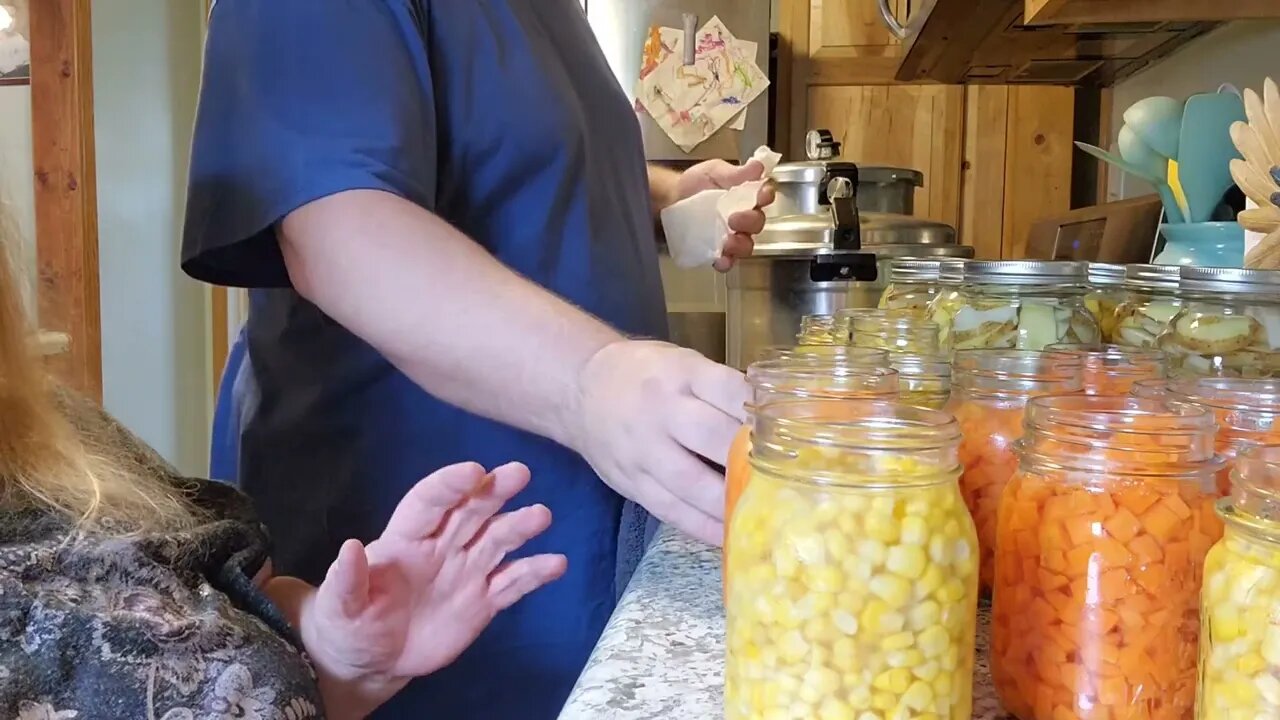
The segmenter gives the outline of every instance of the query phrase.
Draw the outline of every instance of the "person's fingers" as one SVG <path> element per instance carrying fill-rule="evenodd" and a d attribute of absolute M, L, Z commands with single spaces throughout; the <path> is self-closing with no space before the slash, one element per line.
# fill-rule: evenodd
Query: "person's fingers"
<path fill-rule="evenodd" d="M 723 466 L 727 464 L 729 448 L 742 424 L 738 420 L 706 402 L 691 396 L 681 396 L 675 400 L 668 414 L 668 431 L 679 444 L 700 456 Z"/>
<path fill-rule="evenodd" d="M 750 235 L 759 234 L 765 228 L 766 216 L 759 208 L 732 213 L 728 218 L 727 225 L 732 232 Z"/>
<path fill-rule="evenodd" d="M 724 500 L 724 475 L 713 470 L 675 438 L 665 438 L 650 449 L 642 472 L 672 493 L 685 503 L 718 522 L 723 516 Z"/>
<path fill-rule="evenodd" d="M 530 471 L 521 463 L 509 463 L 493 470 L 490 474 L 491 481 L 464 501 L 451 512 L 438 536 L 439 541 L 446 546 L 462 546 L 471 542 L 485 523 L 497 513 L 509 500 L 526 487 L 530 479 Z"/>
<path fill-rule="evenodd" d="M 720 511 L 714 517 L 698 509 L 686 501 L 678 497 L 651 477 L 646 476 L 645 481 L 652 485 L 640 504 L 662 523 L 670 525 L 707 544 L 719 546 L 723 542 L 724 526 L 719 516 L 723 514 L 723 499 Z M 703 471 L 712 472 L 703 465 Z"/>
<path fill-rule="evenodd" d="M 548 554 L 519 559 L 500 568 L 490 576 L 488 596 L 491 608 L 497 613 L 508 608 L 527 595 L 562 576 L 567 568 L 567 558 L 563 555 Z"/>
<path fill-rule="evenodd" d="M 738 233 L 726 235 L 725 245 L 722 250 L 722 255 L 731 259 L 750 257 L 754 251 L 754 240 L 750 235 Z"/>
<path fill-rule="evenodd" d="M 718 173 L 717 182 L 721 188 L 728 189 L 750 181 L 759 180 L 763 176 L 764 170 L 763 162 L 753 159 L 740 166 L 736 166 L 726 163 L 725 167 Z"/>
<path fill-rule="evenodd" d="M 542 505 L 533 505 L 493 517 L 479 530 L 471 544 L 473 560 L 486 576 L 497 567 L 507 555 L 517 550 L 530 540 L 546 530 L 552 522 L 551 510 Z"/>
<path fill-rule="evenodd" d="M 450 512 L 462 503 L 486 481 L 487 472 L 477 463 L 462 463 L 437 470 L 413 486 L 398 504 L 384 531 L 384 536 L 395 537 L 406 540 L 421 540 L 431 536 L 439 530 Z"/>
<path fill-rule="evenodd" d="M 357 617 L 368 604 L 370 569 L 365 549 L 360 541 L 352 539 L 345 542 L 340 549 L 337 557 L 331 565 L 318 591 L 318 601 L 323 603 L 331 609 L 346 617 Z"/>
<path fill-rule="evenodd" d="M 741 423 L 746 421 L 747 415 L 745 408 L 751 397 L 751 390 L 743 374 L 727 366 L 702 358 L 689 369 L 689 387 L 694 396 L 710 404 Z"/>
<path fill-rule="evenodd" d="M 771 181 L 762 186 L 757 195 L 757 207 L 762 208 L 769 206 L 776 200 L 776 187 Z"/>
<path fill-rule="evenodd" d="M 723 255 L 714 261 L 712 266 L 715 271 L 722 273 L 727 273 L 734 267 L 735 263 L 734 257 L 727 255 Z"/>

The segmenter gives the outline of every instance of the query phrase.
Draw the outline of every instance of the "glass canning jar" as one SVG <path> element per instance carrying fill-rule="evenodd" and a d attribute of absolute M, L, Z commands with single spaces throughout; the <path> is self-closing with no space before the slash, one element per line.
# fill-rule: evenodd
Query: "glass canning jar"
<path fill-rule="evenodd" d="M 885 349 L 891 352 L 903 352 L 921 354 L 937 354 L 940 350 L 938 339 L 938 327 L 936 323 L 917 316 L 907 316 L 895 314 L 865 314 L 852 316 L 852 344 L 856 347 L 868 347 Z"/>
<path fill-rule="evenodd" d="M 961 287 L 963 283 L 965 267 L 969 261 L 958 259 L 942 260 L 939 273 L 939 290 L 926 310 L 925 317 L 939 326 L 939 345 L 944 352 L 950 352 L 952 348 L 950 335 L 954 318 L 961 308 Z"/>
<path fill-rule="evenodd" d="M 751 448 L 755 409 L 769 402 L 782 399 L 823 398 L 839 399 L 862 398 L 894 399 L 899 393 L 899 376 L 896 370 L 887 367 L 855 366 L 801 358 L 797 360 L 773 360 L 756 362 L 748 367 L 746 377 L 752 391 L 751 404 L 747 407 L 748 421 L 740 428 L 731 445 L 725 469 L 725 557 L 729 551 L 728 523 L 751 477 L 748 460 Z"/>
<path fill-rule="evenodd" d="M 1085 307 L 1083 300 L 1087 288 L 1084 263 L 1069 261 L 1004 260 L 1000 261 L 970 261 L 965 267 L 958 311 L 949 319 L 938 313 L 934 320 L 940 324 L 940 336 L 949 338 L 951 347 L 957 350 L 980 348 L 1012 348 L 1037 351 L 1053 343 L 1096 343 L 1100 341 L 1099 328 Z"/>
<path fill-rule="evenodd" d="M 831 315 L 806 315 L 801 318 L 800 330 L 797 336 L 797 345 L 803 346 L 848 345 L 847 340 L 837 337 L 835 326 L 835 318 Z"/>
<path fill-rule="evenodd" d="M 1055 344 L 1047 347 L 1046 352 L 1063 355 L 1077 360 L 1081 366 L 1083 393 L 1095 395 L 1128 395 L 1136 381 L 1150 379 L 1163 379 L 1165 375 L 1165 359 L 1163 353 L 1152 349 L 1130 348 L 1115 345 Z"/>
<path fill-rule="evenodd" d="M 1088 286 L 1088 291 L 1084 299 L 1085 307 L 1099 327 L 1102 343 L 1112 343 L 1116 319 L 1115 310 L 1123 298 L 1122 284 L 1125 276 L 1125 266 L 1120 264 L 1089 262 L 1086 271 Z"/>
<path fill-rule="evenodd" d="M 1223 538 L 1209 551 L 1205 563 L 1203 592 L 1201 598 L 1201 629 L 1196 720 L 1218 720 L 1280 718 L 1280 623 L 1275 620 L 1280 603 L 1280 446 L 1268 445 L 1246 448 L 1235 465 L 1232 496 L 1218 503 L 1218 511 L 1225 523 Z"/>
<path fill-rule="evenodd" d="M 758 409 L 751 463 L 753 477 L 731 522 L 725 700 L 726 720 L 766 718 L 928 718 L 966 720 L 971 719 L 977 594 L 976 543 L 972 524 L 957 490 L 959 431 L 947 413 L 870 400 L 772 402 Z"/>
<path fill-rule="evenodd" d="M 1125 267 L 1124 298 L 1115 311 L 1115 328 L 1112 342 L 1118 345 L 1141 348 L 1154 348 L 1158 337 L 1165 329 L 1182 304 L 1179 288 L 1180 278 L 1180 266 L 1138 264 Z"/>
<path fill-rule="evenodd" d="M 762 361 L 773 360 L 794 360 L 805 359 L 811 361 L 820 361 L 853 366 L 889 367 L 889 352 L 883 349 L 873 348 L 856 348 L 846 345 L 811 345 L 809 346 L 772 346 L 764 348 L 760 353 L 758 360 Z"/>
<path fill-rule="evenodd" d="M 1166 390 L 1167 398 L 1204 406 L 1214 414 L 1217 423 L 1216 450 L 1229 464 L 1218 476 L 1218 489 L 1221 496 L 1230 493 L 1231 466 L 1241 451 L 1248 446 L 1280 443 L 1280 380 L 1255 378 L 1185 378 L 1169 381 Z"/>
<path fill-rule="evenodd" d="M 980 555 L 980 582 L 984 589 L 990 589 L 994 571 L 997 512 L 1002 493 L 1017 466 L 1013 444 L 1023 433 L 1023 411 L 1028 399 L 1045 394 L 1078 392 L 1082 389 L 1081 368 L 1078 360 L 1034 351 L 1006 350 L 963 350 L 954 354 L 951 396 L 947 408 L 956 418 L 963 436 L 959 452 L 963 470 L 959 487 L 977 527 Z"/>
<path fill-rule="evenodd" d="M 1227 268 L 1181 267 L 1182 306 L 1157 339 L 1158 346 L 1170 356 L 1170 373 L 1186 375 L 1242 377 L 1269 377 L 1280 375 L 1280 271 Z"/>
<path fill-rule="evenodd" d="M 905 311 L 916 317 L 924 318 L 929 304 L 938 293 L 940 288 L 940 274 L 944 259 L 911 258 L 894 258 L 889 261 L 888 284 L 882 294 L 878 304 L 879 308 Z"/>
<path fill-rule="evenodd" d="M 1025 434 L 1018 446 L 1020 465 L 1000 505 L 998 551 L 993 603 L 991 664 L 995 686 L 1005 709 L 1022 720 L 1095 719 L 1184 720 L 1194 709 L 1200 590 L 1204 557 L 1223 531 L 1215 510 L 1214 476 L 1224 463 L 1214 455 L 1212 414 L 1190 404 L 1121 396 L 1072 395 L 1035 398 L 1027 404 Z"/>
<path fill-rule="evenodd" d="M 1150 378 L 1141 380 L 1135 381 L 1130 390 L 1130 395 L 1141 398 L 1163 398 L 1167 396 L 1168 382 L 1167 378 Z"/>
<path fill-rule="evenodd" d="M 905 404 L 932 409 L 944 409 L 949 399 L 952 374 L 950 360 L 944 355 L 927 355 L 907 353 L 894 353 L 890 359 L 890 366 L 897 370 L 900 388 L 899 399 Z"/>

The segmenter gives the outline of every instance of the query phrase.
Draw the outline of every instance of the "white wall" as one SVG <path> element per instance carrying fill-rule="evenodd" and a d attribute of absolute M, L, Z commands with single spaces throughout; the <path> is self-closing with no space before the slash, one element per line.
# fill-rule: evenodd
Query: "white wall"
<path fill-rule="evenodd" d="M 35 277 L 34 250 L 34 182 L 33 178 L 30 97 L 30 88 L 26 86 L 0 86 L 0 217 L 15 227 L 23 246 L 23 254 L 29 274 L 30 287 L 24 288 L 29 300 Z"/>
<path fill-rule="evenodd" d="M 180 274 L 178 256 L 191 131 L 198 89 L 202 38 L 202 3 L 165 0 L 114 0 L 94 4 L 93 35 L 104 390 L 105 407 L 187 474 L 204 474 L 207 464 L 210 407 L 207 290 Z"/>
<path fill-rule="evenodd" d="M 1115 139 L 1114 133 L 1123 123 L 1122 112 L 1139 99 L 1155 95 L 1165 95 L 1181 99 L 1199 92 L 1213 92 L 1221 83 L 1230 83 L 1243 90 L 1247 88 L 1261 89 L 1264 77 L 1271 76 L 1280 82 L 1280 21 L 1252 21 L 1232 23 L 1190 43 L 1159 63 L 1115 86 L 1111 144 Z M 1149 185 L 1112 169 L 1107 192 L 1112 199 L 1137 196 L 1151 192 Z"/>

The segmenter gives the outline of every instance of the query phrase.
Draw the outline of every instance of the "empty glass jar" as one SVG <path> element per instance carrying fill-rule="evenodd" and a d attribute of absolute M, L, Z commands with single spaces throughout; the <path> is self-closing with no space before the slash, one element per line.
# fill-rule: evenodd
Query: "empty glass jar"
<path fill-rule="evenodd" d="M 927 718 L 971 720 L 977 590 L 975 531 L 957 489 L 959 428 L 947 413 L 870 400 L 773 402 L 758 409 L 751 458 L 752 478 L 731 521 L 728 575 L 725 716 L 728 720 L 767 718 Z"/>

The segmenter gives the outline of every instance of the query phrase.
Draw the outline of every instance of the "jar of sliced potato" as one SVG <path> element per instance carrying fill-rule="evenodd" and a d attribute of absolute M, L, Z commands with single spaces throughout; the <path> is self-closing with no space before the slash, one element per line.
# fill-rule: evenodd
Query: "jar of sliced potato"
<path fill-rule="evenodd" d="M 1180 266 L 1139 264 L 1125 267 L 1124 299 L 1116 309 L 1113 342 L 1118 345 L 1139 348 L 1155 348 L 1157 338 L 1168 326 L 1171 320 L 1181 307 L 1182 302 L 1179 290 Z"/>
<path fill-rule="evenodd" d="M 971 719 L 977 594 L 977 559 L 974 529 L 956 487 L 959 432 L 953 419 L 945 413 L 872 400 L 775 402 L 758 409 L 751 459 L 752 479 L 731 521 L 727 621 L 725 716 L 728 720 L 902 718 Z"/>
<path fill-rule="evenodd" d="M 1251 269 L 1187 267 L 1181 267 L 1181 290 L 1183 304 L 1157 339 L 1157 345 L 1169 355 L 1171 374 L 1240 377 L 1280 377 L 1280 271 Z"/>
<path fill-rule="evenodd" d="M 1225 522 L 1224 537 L 1210 550 L 1205 562 L 1203 592 L 1201 598 L 1201 629 L 1196 720 L 1218 720 L 1280 718 L 1280 622 L 1276 618 L 1276 609 L 1280 607 L 1280 446 L 1253 446 L 1241 454 L 1234 471 L 1233 496 L 1218 503 L 1218 511 Z"/>
<path fill-rule="evenodd" d="M 899 397 L 904 404 L 932 409 L 944 409 L 950 396 L 952 370 L 949 358 L 941 354 L 930 355 L 907 353 L 894 353 L 890 358 L 890 366 L 897 370 L 900 390 Z"/>
<path fill-rule="evenodd" d="M 1101 331 L 1083 303 L 1086 291 L 1085 264 L 1071 261 L 1018 260 L 1014 261 L 969 261 L 965 267 L 958 308 L 952 317 L 936 311 L 933 319 L 940 324 L 940 337 L 948 338 L 952 349 L 1001 348 L 1040 350 L 1053 343 L 1098 343 Z"/>
<path fill-rule="evenodd" d="M 1080 392 L 1081 388 L 1081 368 L 1078 359 L 1034 351 L 988 349 L 956 351 L 953 360 L 952 392 L 947 408 L 956 418 L 962 433 L 959 455 L 962 464 L 961 493 L 977 527 L 980 557 L 980 583 L 984 590 L 990 589 L 994 572 L 997 514 L 1004 491 L 1017 466 L 1013 443 L 1022 436 L 1024 407 L 1030 398 L 1048 394 Z"/>
<path fill-rule="evenodd" d="M 930 303 L 938 293 L 940 288 L 940 274 L 944 259 L 908 258 L 894 258 L 889 261 L 888 279 L 889 283 L 882 294 L 878 305 L 879 309 L 885 309 L 905 311 L 919 318 L 924 318 Z"/>
<path fill-rule="evenodd" d="M 1090 262 L 1087 267 L 1088 292 L 1084 298 L 1085 306 L 1099 327 L 1101 340 L 1105 343 L 1112 343 L 1116 319 L 1116 308 L 1123 299 L 1122 285 L 1125 277 L 1125 266 L 1118 264 Z"/>
<path fill-rule="evenodd" d="M 1083 393 L 1095 395 L 1129 395 L 1135 383 L 1145 380 L 1162 380 L 1165 376 L 1165 356 L 1158 350 L 1099 344 L 1056 344 L 1046 347 L 1046 353 L 1058 354 L 1078 362 L 1081 367 Z"/>
<path fill-rule="evenodd" d="M 1224 463 L 1213 452 L 1214 417 L 1203 409 L 1188 404 L 1122 396 L 1071 395 L 1035 398 L 1027 404 L 1025 435 L 1019 443 L 1020 465 L 1001 502 L 993 605 L 991 666 L 995 685 L 1005 708 L 1021 720 L 1097 719 L 1184 720 L 1194 712 L 1201 579 L 1204 557 L 1223 531 L 1215 510 L 1214 476 Z"/>
<path fill-rule="evenodd" d="M 800 330 L 797 336 L 797 345 L 804 346 L 848 345 L 847 337 L 841 338 L 837 336 L 835 316 L 822 314 L 824 315 L 806 315 L 801 318 Z"/>
<path fill-rule="evenodd" d="M 893 399 L 899 395 L 899 373 L 890 367 L 846 364 L 836 361 L 802 356 L 794 358 L 759 361 L 748 367 L 746 375 L 752 390 L 752 400 L 748 410 L 748 422 L 740 429 L 731 446 L 726 466 L 724 551 L 727 558 L 729 550 L 729 521 L 750 479 L 748 460 L 751 447 L 751 432 L 754 409 L 780 399 L 827 398 L 837 399 L 870 398 Z M 724 583 L 728 588 L 727 574 Z"/>
<path fill-rule="evenodd" d="M 900 311 L 886 311 L 887 314 L 863 314 L 853 316 L 851 342 L 856 347 L 868 347 L 885 349 L 891 352 L 925 354 L 937 354 L 940 350 L 938 339 L 939 329 L 936 323 L 918 316 L 897 314 Z"/>
<path fill-rule="evenodd" d="M 1225 496 L 1231 491 L 1231 466 L 1244 448 L 1254 445 L 1280 443 L 1280 380 L 1259 378 L 1183 378 L 1169 382 L 1165 391 L 1166 398 L 1203 406 L 1213 413 L 1217 422 L 1216 450 L 1229 464 L 1218 476 L 1218 491 Z"/>
<path fill-rule="evenodd" d="M 938 291 L 926 310 L 925 317 L 939 326 L 939 344 L 943 352 L 951 352 L 952 346 L 950 334 L 955 316 L 961 306 L 961 287 L 963 283 L 965 266 L 969 261 L 961 259 L 946 259 L 941 261 L 939 273 Z"/>

